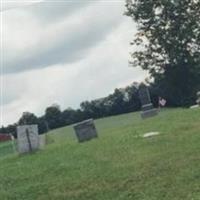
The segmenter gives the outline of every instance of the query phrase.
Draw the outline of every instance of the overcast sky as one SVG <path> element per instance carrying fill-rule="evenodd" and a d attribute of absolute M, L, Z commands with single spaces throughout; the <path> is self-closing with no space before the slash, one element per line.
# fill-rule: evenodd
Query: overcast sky
<path fill-rule="evenodd" d="M 78 108 L 81 101 L 86 100 L 90 100 L 106 96 L 118 87 L 123 87 L 135 81 L 143 81 L 147 74 L 140 69 L 129 67 L 128 63 L 130 48 L 130 42 L 133 37 L 136 30 L 134 23 L 131 19 L 123 15 L 125 9 L 124 4 L 124 0 L 90 0 L 40 1 L 19 1 L 4 0 L 1 4 L 1 71 L 0 75 L 1 81 L 1 100 L 0 104 L 1 116 L 0 125 L 5 125 L 16 122 L 24 111 L 34 112 L 37 116 L 43 115 L 46 107 L 55 103 L 59 104 L 63 110 L 68 107 Z"/>

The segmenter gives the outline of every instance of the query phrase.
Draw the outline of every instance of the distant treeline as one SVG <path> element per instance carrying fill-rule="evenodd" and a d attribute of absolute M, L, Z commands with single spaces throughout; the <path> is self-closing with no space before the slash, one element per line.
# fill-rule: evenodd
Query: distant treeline
<path fill-rule="evenodd" d="M 32 113 L 28 112 L 24 112 L 21 117 L 17 123 L 0 128 L 0 133 L 11 133 L 16 136 L 16 125 L 34 124 L 38 124 L 39 129 L 39 133 L 41 134 L 50 130 L 61 127 L 73 124 L 81 121 L 87 119 L 91 118 L 95 119 L 104 117 L 126 113 L 137 111 L 140 111 L 141 105 L 138 92 L 138 88 L 140 84 L 134 83 L 129 86 L 125 87 L 126 88 L 117 89 L 111 94 L 106 97 L 90 101 L 85 101 L 80 104 L 80 108 L 76 109 L 68 108 L 63 111 L 62 112 L 59 105 L 55 104 L 46 108 L 44 116 L 38 117 Z M 148 86 L 154 106 L 157 106 L 158 102 L 158 94 L 167 99 L 167 96 L 162 95 L 162 91 L 158 92 L 156 88 L 152 85 Z M 168 106 L 177 106 L 171 103 L 169 98 L 167 102 Z"/>

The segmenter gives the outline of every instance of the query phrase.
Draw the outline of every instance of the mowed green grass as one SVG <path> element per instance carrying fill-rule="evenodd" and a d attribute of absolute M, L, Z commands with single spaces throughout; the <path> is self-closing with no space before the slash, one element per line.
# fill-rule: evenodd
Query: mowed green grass
<path fill-rule="evenodd" d="M 13 154 L 14 150 L 15 152 L 14 145 L 13 143 L 12 145 L 12 141 L 9 141 L 5 142 L 0 142 L 0 159 L 5 157 L 10 154 Z"/>
<path fill-rule="evenodd" d="M 19 155 L 8 155 L 6 158 L 0 159 L 0 199 L 3 200 L 130 200 L 200 200 L 200 109 L 172 109 L 162 111 L 158 116 L 145 120 L 140 119 L 139 113 L 134 113 L 101 119 L 95 122 L 99 134 L 99 138 L 88 142 L 79 144 L 76 139 L 72 127 L 66 127 L 50 132 L 47 139 L 52 142 L 42 151 L 29 155 L 17 156 Z M 141 135 L 152 131 L 158 131 L 162 134 L 149 138 L 142 138 Z"/>

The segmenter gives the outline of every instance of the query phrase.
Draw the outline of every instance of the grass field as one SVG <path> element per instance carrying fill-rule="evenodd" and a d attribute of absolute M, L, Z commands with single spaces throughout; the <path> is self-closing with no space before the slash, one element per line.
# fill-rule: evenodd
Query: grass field
<path fill-rule="evenodd" d="M 12 154 L 8 154 L 0 159 L 0 200 L 200 200 L 200 109 L 173 109 L 163 111 L 156 117 L 142 121 L 138 113 L 133 113 L 101 119 L 95 122 L 99 134 L 99 138 L 85 143 L 78 144 L 73 131 L 72 127 L 67 127 L 56 130 L 49 133 L 48 139 L 54 141 L 42 151 L 29 155 L 20 156 Z M 142 138 L 141 135 L 153 131 L 159 131 L 161 135 L 149 138 Z"/>
<path fill-rule="evenodd" d="M 14 145 L 11 141 L 7 142 L 4 142 L 0 143 L 0 159 L 7 157 L 9 155 L 14 153 L 15 152 Z"/>

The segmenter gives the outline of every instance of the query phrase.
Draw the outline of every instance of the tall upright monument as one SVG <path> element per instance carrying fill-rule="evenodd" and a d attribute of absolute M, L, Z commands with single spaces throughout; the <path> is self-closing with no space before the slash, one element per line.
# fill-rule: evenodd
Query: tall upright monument
<path fill-rule="evenodd" d="M 141 84 L 139 87 L 139 95 L 142 107 L 141 116 L 143 119 L 154 116 L 158 114 L 158 110 L 154 108 L 152 103 L 151 100 L 149 91 L 146 85 L 145 84 Z"/>

